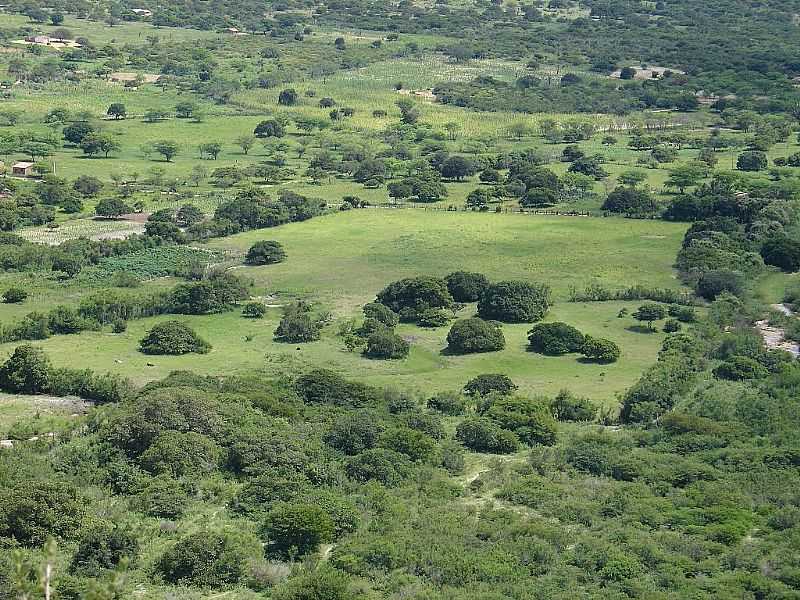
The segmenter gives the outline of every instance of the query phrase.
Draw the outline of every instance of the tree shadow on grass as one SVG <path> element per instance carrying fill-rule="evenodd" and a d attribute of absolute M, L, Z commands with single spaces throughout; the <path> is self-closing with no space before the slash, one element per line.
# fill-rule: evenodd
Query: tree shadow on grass
<path fill-rule="evenodd" d="M 642 325 L 632 325 L 628 327 L 627 326 L 626 330 L 631 332 L 638 333 L 652 334 L 658 331 L 654 328 L 652 329 Z"/>
<path fill-rule="evenodd" d="M 592 365 L 598 365 L 607 366 L 613 364 L 613 362 L 605 361 L 593 359 L 587 357 L 581 356 L 576 358 L 576 362 L 581 364 Z"/>

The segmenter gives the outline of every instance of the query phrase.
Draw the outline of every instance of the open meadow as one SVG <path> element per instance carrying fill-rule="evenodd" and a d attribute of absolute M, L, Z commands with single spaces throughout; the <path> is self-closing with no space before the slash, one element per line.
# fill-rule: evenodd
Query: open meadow
<path fill-rule="evenodd" d="M 210 354 L 152 358 L 138 353 L 138 341 L 153 324 L 168 317 L 132 321 L 125 333 L 87 332 L 78 335 L 56 336 L 41 343 L 56 365 L 90 362 L 95 369 L 122 374 L 140 383 L 163 377 L 173 370 L 191 370 L 215 375 L 252 371 L 286 377 L 320 363 L 364 382 L 415 389 L 423 395 L 460 386 L 482 372 L 505 372 L 527 392 L 552 395 L 564 387 L 608 405 L 654 360 L 664 335 L 639 331 L 631 318 L 616 318 L 622 307 L 631 312 L 637 307 L 632 302 L 567 303 L 570 288 L 582 289 L 592 283 L 618 290 L 636 284 L 659 288 L 679 288 L 671 263 L 686 226 L 659 221 L 507 214 L 457 213 L 407 209 L 366 209 L 322 216 L 311 221 L 240 234 L 212 242 L 206 246 L 241 257 L 252 244 L 265 238 L 281 242 L 289 258 L 278 265 L 235 267 L 236 273 L 254 284 L 249 293 L 273 307 L 264 319 L 246 319 L 235 313 L 183 318 L 214 346 Z M 459 357 L 445 355 L 447 327 L 432 329 L 402 324 L 397 332 L 411 342 L 410 358 L 400 361 L 371 361 L 347 350 L 337 333 L 340 322 L 360 316 L 360 309 L 391 281 L 419 275 L 443 276 L 457 270 L 479 271 L 494 280 L 515 279 L 546 283 L 552 287 L 556 304 L 546 320 L 567 322 L 590 334 L 610 338 L 623 347 L 623 359 L 612 365 L 582 364 L 576 356 L 544 357 L 526 351 L 528 324 L 503 326 L 508 345 L 502 352 Z M 321 341 L 300 345 L 276 342 L 272 335 L 281 315 L 278 306 L 302 299 L 334 314 L 334 322 L 325 328 Z M 31 297 L 37 309 L 44 310 L 58 303 L 76 304 L 82 294 L 74 286 L 52 285 Z M 0 319 L 6 322 L 22 317 L 33 305 L 0 305 Z M 474 314 L 474 304 L 459 313 L 459 319 Z M 15 344 L 5 344 L 0 352 L 9 353 Z M 168 279 L 146 285 L 168 286 Z"/>

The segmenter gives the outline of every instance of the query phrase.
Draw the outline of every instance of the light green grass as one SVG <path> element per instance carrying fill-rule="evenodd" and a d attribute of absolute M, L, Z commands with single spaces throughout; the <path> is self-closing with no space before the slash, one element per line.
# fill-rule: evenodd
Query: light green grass
<path fill-rule="evenodd" d="M 284 264 L 242 269 L 241 274 L 251 277 L 270 291 L 295 295 L 312 294 L 327 303 L 335 302 L 346 309 L 369 300 L 388 283 L 399 278 L 422 274 L 442 276 L 454 270 L 471 270 L 485 273 L 493 279 L 523 279 L 544 281 L 551 285 L 558 299 L 565 299 L 570 286 L 582 287 L 594 281 L 616 288 L 639 284 L 662 287 L 679 287 L 671 267 L 686 226 L 660 221 L 644 221 L 613 218 L 549 217 L 535 215 L 438 212 L 412 209 L 365 209 L 320 217 L 311 221 L 265 230 L 258 230 L 214 241 L 208 246 L 245 252 L 257 240 L 276 239 L 285 246 L 289 258 Z"/>
<path fill-rule="evenodd" d="M 346 376 L 377 385 L 402 387 L 426 395 L 442 390 L 459 388 L 476 375 L 489 372 L 507 373 L 526 393 L 554 395 L 563 387 L 611 406 L 616 395 L 633 383 L 644 369 L 654 361 L 663 338 L 662 333 L 644 333 L 629 329 L 635 322 L 629 318 L 616 318 L 620 308 L 634 309 L 637 303 L 610 302 L 589 304 L 560 303 L 554 307 L 547 319 L 565 321 L 592 335 L 612 339 L 623 348 L 623 357 L 618 363 L 607 365 L 581 363 L 578 355 L 547 357 L 526 351 L 526 336 L 530 324 L 503 325 L 507 346 L 500 352 L 462 356 L 443 355 L 448 328 L 424 329 L 411 325 L 400 325 L 397 332 L 411 341 L 412 348 L 408 359 L 393 361 L 368 360 L 357 353 L 349 353 L 336 335 L 336 324 L 326 327 L 322 340 L 306 344 L 284 344 L 273 341 L 272 335 L 280 317 L 278 309 L 274 309 L 262 320 L 244 319 L 237 312 L 219 315 L 179 318 L 193 327 L 214 346 L 207 355 L 147 356 L 137 351 L 138 342 L 154 323 L 175 317 L 167 316 L 131 322 L 126 333 L 89 332 L 76 336 L 58 336 L 36 343 L 46 350 L 56 366 L 89 365 L 96 370 L 123 374 L 139 384 L 164 377 L 173 370 L 185 370 L 218 375 L 228 375 L 240 372 L 262 372 L 265 376 L 296 375 L 304 370 L 322 367 L 332 369 Z M 10 352 L 15 344 L 4 344 L 0 349 L 3 354 Z M 471 306 L 458 317 L 469 316 L 475 309 Z"/>
<path fill-rule="evenodd" d="M 437 212 L 408 209 L 370 209 L 332 214 L 305 222 L 218 239 L 208 246 L 242 254 L 256 240 L 277 239 L 285 246 L 289 260 L 277 265 L 238 268 L 235 272 L 253 281 L 252 296 L 270 296 L 269 304 L 284 304 L 299 296 L 333 312 L 335 322 L 325 329 L 321 341 L 300 345 L 275 343 L 272 336 L 281 312 L 273 307 L 265 320 L 246 320 L 236 313 L 183 318 L 215 347 L 210 354 L 152 358 L 137 352 L 138 342 L 154 323 L 174 316 L 166 316 L 131 322 L 126 333 L 88 332 L 75 336 L 57 336 L 39 343 L 58 366 L 85 365 L 126 375 L 139 383 L 159 378 L 178 368 L 204 373 L 227 374 L 254 369 L 270 376 L 297 373 L 313 367 L 330 367 L 348 376 L 381 385 L 396 385 L 416 389 L 422 394 L 459 387 L 477 373 L 506 372 L 528 393 L 555 394 L 563 386 L 608 404 L 654 361 L 663 336 L 629 330 L 633 320 L 616 318 L 620 308 L 634 309 L 637 303 L 567 304 L 568 287 L 597 282 L 616 288 L 638 283 L 662 287 L 679 287 L 670 268 L 686 226 L 658 221 Z M 454 270 L 479 270 L 493 279 L 521 279 L 546 282 L 553 287 L 556 303 L 547 319 L 569 322 L 587 333 L 616 341 L 623 348 L 623 358 L 615 365 L 582 364 L 576 355 L 551 359 L 525 351 L 528 324 L 503 326 L 508 346 L 501 352 L 460 357 L 443 354 L 448 327 L 432 330 L 401 324 L 397 331 L 413 343 L 409 358 L 399 361 L 371 361 L 346 351 L 336 332 L 342 319 L 360 316 L 360 308 L 388 283 L 399 278 L 424 274 L 442 276 Z M 0 317 L 19 316 L 30 310 L 30 302 L 16 307 L 3 307 Z M 60 299 L 72 288 L 58 286 L 52 294 Z M 0 345 L 0 354 L 10 354 L 15 344 Z M 147 285 L 163 287 L 170 281 L 161 278 Z M 39 301 L 43 309 L 55 302 L 46 296 Z M 470 305 L 458 318 L 475 313 Z"/>

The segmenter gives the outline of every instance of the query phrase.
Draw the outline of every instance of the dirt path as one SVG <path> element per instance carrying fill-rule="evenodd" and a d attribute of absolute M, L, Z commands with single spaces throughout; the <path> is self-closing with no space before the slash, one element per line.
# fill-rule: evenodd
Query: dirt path
<path fill-rule="evenodd" d="M 768 320 L 760 320 L 754 324 L 764 340 L 765 346 L 769 349 L 778 349 L 786 351 L 792 354 L 795 358 L 800 357 L 800 344 L 786 339 L 784 329 L 780 327 L 776 327 L 769 324 Z M 789 307 L 784 304 L 773 304 L 771 308 L 782 313 L 787 316 L 793 316 L 794 312 Z"/>

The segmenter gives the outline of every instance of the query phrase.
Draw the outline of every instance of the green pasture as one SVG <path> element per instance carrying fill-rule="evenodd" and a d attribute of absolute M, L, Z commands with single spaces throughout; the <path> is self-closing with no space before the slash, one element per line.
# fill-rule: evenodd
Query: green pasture
<path fill-rule="evenodd" d="M 549 217 L 513 214 L 452 213 L 411 209 L 365 209 L 333 214 L 300 223 L 215 240 L 207 246 L 242 255 L 254 241 L 276 238 L 285 246 L 289 260 L 278 265 L 236 268 L 238 274 L 253 282 L 252 295 L 273 306 L 264 320 L 248 320 L 235 313 L 183 318 L 214 345 L 210 354 L 175 357 L 145 356 L 137 351 L 138 341 L 156 321 L 176 317 L 168 316 L 132 321 L 125 333 L 87 332 L 72 336 L 55 336 L 40 343 L 56 365 L 86 364 L 97 370 L 121 373 L 140 383 L 160 377 L 177 368 L 220 374 L 256 369 L 269 375 L 294 374 L 303 369 L 326 366 L 375 384 L 409 386 L 423 393 L 456 387 L 481 372 L 506 372 L 528 392 L 553 394 L 564 386 L 603 402 L 610 402 L 655 359 L 663 334 L 640 332 L 631 318 L 617 318 L 620 308 L 634 309 L 637 304 L 617 302 L 582 304 L 566 303 L 570 286 L 582 287 L 594 281 L 616 289 L 635 284 L 678 288 L 671 265 L 686 226 L 658 221 L 641 221 L 610 218 Z M 360 308 L 388 283 L 404 277 L 426 274 L 442 276 L 457 269 L 483 272 L 493 279 L 521 279 L 545 282 L 553 287 L 555 304 L 547 319 L 567 321 L 589 334 L 609 338 L 622 345 L 623 358 L 614 365 L 582 364 L 576 356 L 553 358 L 530 354 L 525 348 L 529 324 L 503 326 L 508 346 L 502 352 L 460 357 L 443 354 L 448 328 L 428 329 L 402 324 L 397 331 L 412 342 L 411 355 L 402 361 L 370 361 L 347 351 L 337 333 L 341 321 L 360 316 Z M 273 342 L 272 335 L 280 317 L 280 306 L 297 298 L 306 299 L 322 310 L 331 310 L 334 318 L 318 342 L 296 345 Z M 82 292 L 74 286 L 45 281 L 38 285 L 20 275 L 3 275 L 3 286 L 17 281 L 32 288 L 32 298 L 20 305 L 1 305 L 0 320 L 11 322 L 33 309 L 45 310 L 59 303 L 76 305 Z M 156 279 L 147 286 L 170 286 L 170 279 Z M 474 313 L 476 307 L 470 305 L 458 315 L 459 319 Z M 0 353 L 8 354 L 16 344 L 4 344 Z"/>
<path fill-rule="evenodd" d="M 349 211 L 272 229 L 254 231 L 212 241 L 210 247 L 244 252 L 257 240 L 272 239 L 280 241 L 286 249 L 289 259 L 284 263 L 262 267 L 244 267 L 240 272 L 273 293 L 316 297 L 327 305 L 337 301 L 343 313 L 369 300 L 388 283 L 399 278 L 423 274 L 442 276 L 456 270 L 479 271 L 494 279 L 524 279 L 548 282 L 558 299 L 566 298 L 570 286 L 582 287 L 594 281 L 615 288 L 638 284 L 662 287 L 679 287 L 671 267 L 686 226 L 662 221 L 462 212 L 456 213 L 418 209 L 390 209 L 386 208 Z"/>
<path fill-rule="evenodd" d="M 450 357 L 444 352 L 448 328 L 425 329 L 410 325 L 400 325 L 397 332 L 410 341 L 413 347 L 407 360 L 374 361 L 347 351 L 336 333 L 338 322 L 326 327 L 321 341 L 304 344 L 275 343 L 272 336 L 280 318 L 279 309 L 272 309 L 264 320 L 245 319 L 236 312 L 219 315 L 180 317 L 213 345 L 213 350 L 206 355 L 148 356 L 137 351 L 138 342 L 154 323 L 176 317 L 168 316 L 132 321 L 125 333 L 89 332 L 71 336 L 56 336 L 36 344 L 45 349 L 55 366 L 90 365 L 95 371 L 120 373 L 140 384 L 163 377 L 173 370 L 185 370 L 218 375 L 261 371 L 265 376 L 294 375 L 301 371 L 320 367 L 331 368 L 344 375 L 377 385 L 396 386 L 426 395 L 442 390 L 458 388 L 479 373 L 505 372 L 527 393 L 555 394 L 563 387 L 590 397 L 599 403 L 613 405 L 616 395 L 632 384 L 655 359 L 664 334 L 642 332 L 631 318 L 617 318 L 620 308 L 635 309 L 637 302 L 619 302 L 576 304 L 561 302 L 553 308 L 547 319 L 565 321 L 592 335 L 606 337 L 620 344 L 624 354 L 618 363 L 610 365 L 583 363 L 578 355 L 547 357 L 526 351 L 526 336 L 530 324 L 503 325 L 507 346 L 502 352 Z M 3 355 L 11 352 L 16 344 L 3 344 L 0 349 Z M 475 311 L 471 305 L 458 318 L 467 317 Z"/>

